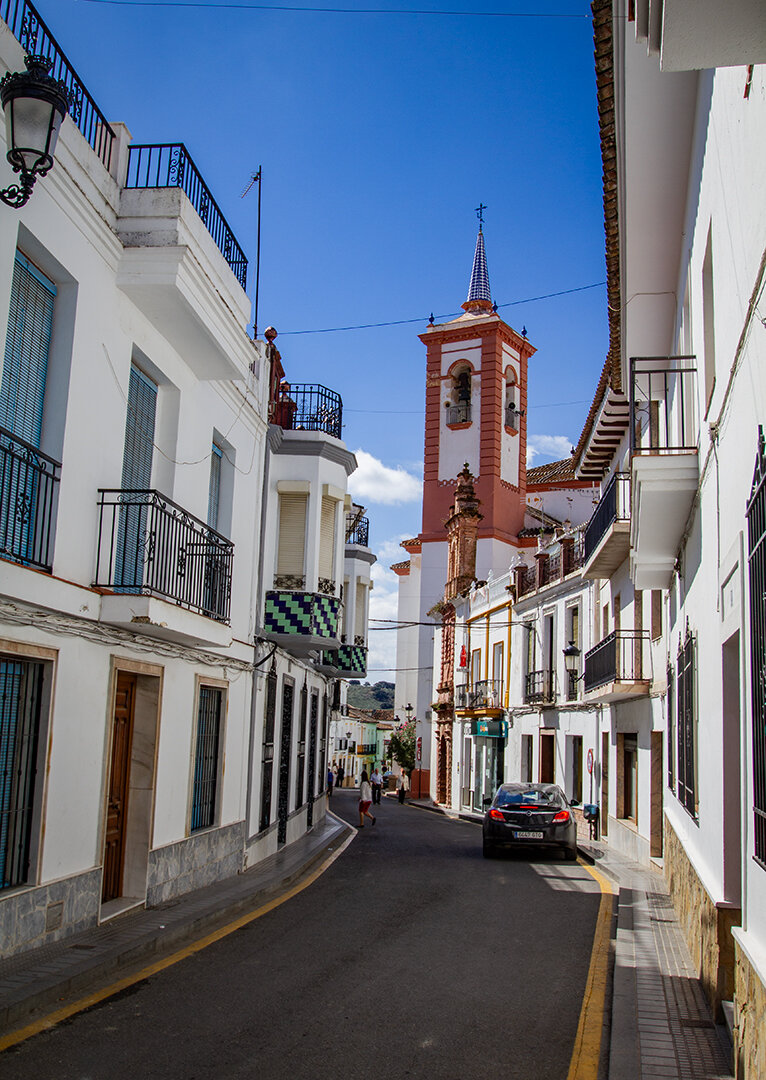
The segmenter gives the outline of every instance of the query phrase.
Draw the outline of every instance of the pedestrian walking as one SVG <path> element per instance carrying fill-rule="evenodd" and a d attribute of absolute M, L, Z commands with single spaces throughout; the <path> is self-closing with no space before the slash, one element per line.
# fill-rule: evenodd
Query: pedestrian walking
<path fill-rule="evenodd" d="M 342 788 L 345 775 L 345 770 L 343 764 L 339 764 L 337 769 L 336 787 Z"/>
<path fill-rule="evenodd" d="M 382 774 L 381 774 L 376 766 L 370 777 L 370 783 L 372 791 L 372 799 L 373 805 L 379 805 L 381 802 L 381 796 L 383 780 Z"/>
<path fill-rule="evenodd" d="M 333 790 L 334 784 L 334 775 L 333 771 L 331 767 L 329 767 L 327 773 L 327 789 L 328 799 L 332 797 Z"/>
<path fill-rule="evenodd" d="M 372 801 L 372 791 L 367 772 L 364 769 L 361 774 L 360 785 L 359 812 L 360 821 L 357 827 L 361 829 L 364 827 L 364 818 L 365 816 L 370 818 L 374 827 L 376 820 L 375 816 L 370 813 L 370 808 Z"/>
<path fill-rule="evenodd" d="M 396 785 L 397 787 L 397 795 L 399 803 L 403 804 L 405 801 L 406 794 L 410 787 L 409 780 L 405 771 L 403 769 L 397 779 Z"/>

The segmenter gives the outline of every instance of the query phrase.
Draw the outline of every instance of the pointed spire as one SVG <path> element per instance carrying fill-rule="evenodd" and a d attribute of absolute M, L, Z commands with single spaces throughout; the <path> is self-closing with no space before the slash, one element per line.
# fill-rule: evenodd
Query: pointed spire
<path fill-rule="evenodd" d="M 479 227 L 467 300 L 462 306 L 467 311 L 490 311 L 492 307 L 492 301 L 483 233 L 483 210 L 487 208 L 482 203 L 476 212 L 479 219 Z"/>

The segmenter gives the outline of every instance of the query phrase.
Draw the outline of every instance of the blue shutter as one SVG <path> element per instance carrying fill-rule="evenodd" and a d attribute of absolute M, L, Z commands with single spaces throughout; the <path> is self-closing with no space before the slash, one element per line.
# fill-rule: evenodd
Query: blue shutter
<path fill-rule="evenodd" d="M 218 524 L 220 497 L 220 487 L 222 456 L 222 450 L 213 442 L 211 456 L 211 468 L 209 486 L 209 492 L 207 524 L 217 530 Z"/>
<path fill-rule="evenodd" d="M 150 488 L 157 398 L 157 386 L 136 367 L 132 365 L 130 375 L 121 488 L 123 492 L 132 490 L 144 492 Z M 147 495 L 123 495 L 119 518 L 114 585 L 124 592 L 141 592 L 144 579 L 144 560 L 147 549 Z"/>
<path fill-rule="evenodd" d="M 56 287 L 19 252 L 17 252 L 13 272 L 8 328 L 2 378 L 0 385 L 0 425 L 21 439 L 39 449 L 41 433 L 46 380 Z"/>

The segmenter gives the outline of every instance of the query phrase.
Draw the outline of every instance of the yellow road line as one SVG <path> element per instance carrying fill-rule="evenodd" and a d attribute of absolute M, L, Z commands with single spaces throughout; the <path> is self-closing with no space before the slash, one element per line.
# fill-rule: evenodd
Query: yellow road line
<path fill-rule="evenodd" d="M 599 1067 L 607 988 L 611 934 L 611 926 L 616 890 L 599 872 L 578 858 L 578 863 L 585 868 L 597 882 L 601 890 L 601 898 L 584 996 L 567 1080 L 597 1080 Z"/>
<path fill-rule="evenodd" d="M 0 1037 L 0 1052 L 58 1024 L 63 1020 L 180 961 L 198 952 L 274 909 L 304 890 L 325 872 L 355 838 L 355 834 L 351 834 L 335 852 L 316 869 L 282 895 L 162 959 L 135 972 L 110 985 L 53 1012 L 15 1031 Z"/>

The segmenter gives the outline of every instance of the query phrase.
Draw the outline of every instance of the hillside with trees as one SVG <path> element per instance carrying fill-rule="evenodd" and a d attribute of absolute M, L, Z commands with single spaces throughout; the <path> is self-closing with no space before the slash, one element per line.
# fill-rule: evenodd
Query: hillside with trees
<path fill-rule="evenodd" d="M 348 687 L 347 702 L 352 707 L 368 711 L 394 708 L 394 699 L 395 683 L 381 681 L 374 684 L 351 681 Z"/>

